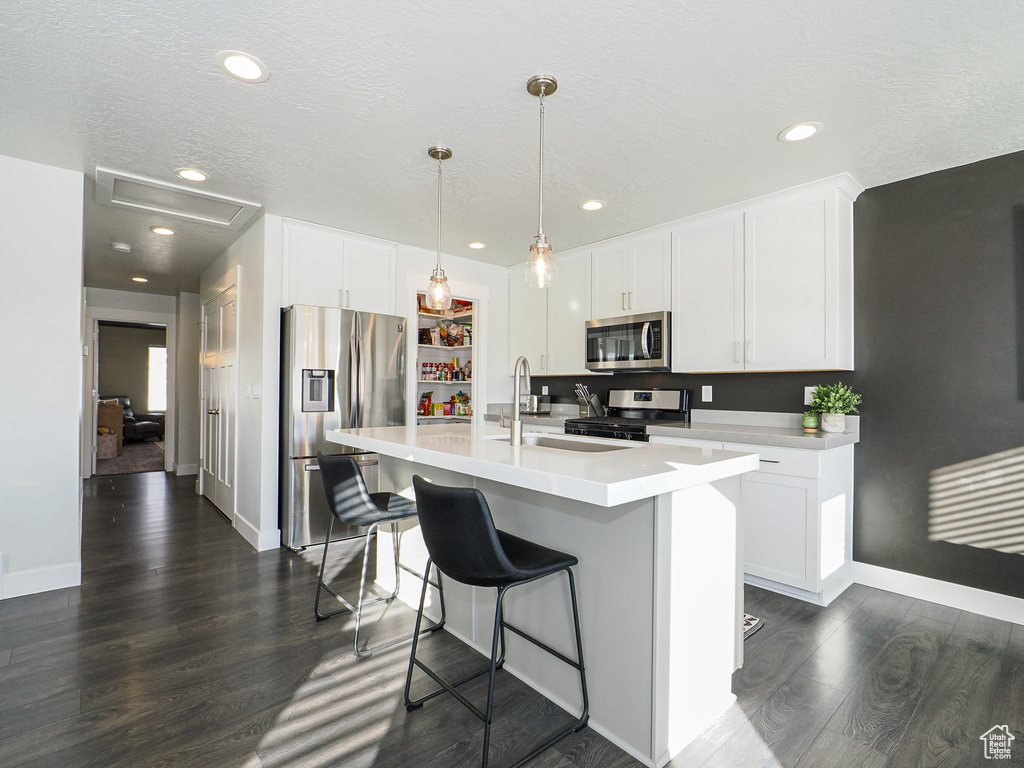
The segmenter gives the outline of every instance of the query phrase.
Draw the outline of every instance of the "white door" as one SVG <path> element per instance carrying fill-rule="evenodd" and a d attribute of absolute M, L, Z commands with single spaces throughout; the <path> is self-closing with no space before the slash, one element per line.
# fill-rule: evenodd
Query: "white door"
<path fill-rule="evenodd" d="M 202 493 L 229 518 L 233 520 L 234 510 L 235 446 L 235 426 L 237 378 L 236 362 L 237 356 L 237 288 L 233 286 L 203 306 L 202 428 L 201 475 Z"/>

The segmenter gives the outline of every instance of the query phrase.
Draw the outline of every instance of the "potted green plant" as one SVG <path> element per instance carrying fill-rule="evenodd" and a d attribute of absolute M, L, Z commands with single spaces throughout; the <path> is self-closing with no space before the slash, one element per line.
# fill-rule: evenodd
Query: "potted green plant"
<path fill-rule="evenodd" d="M 845 428 L 845 414 L 852 412 L 858 413 L 857 406 L 862 402 L 862 396 L 856 393 L 848 386 L 840 382 L 830 385 L 820 385 L 815 388 L 809 409 L 821 414 L 821 428 L 827 432 L 843 432 Z"/>
<path fill-rule="evenodd" d="M 818 413 L 812 410 L 810 410 L 803 413 L 802 425 L 805 432 L 813 433 L 818 431 L 819 423 L 819 417 Z"/>

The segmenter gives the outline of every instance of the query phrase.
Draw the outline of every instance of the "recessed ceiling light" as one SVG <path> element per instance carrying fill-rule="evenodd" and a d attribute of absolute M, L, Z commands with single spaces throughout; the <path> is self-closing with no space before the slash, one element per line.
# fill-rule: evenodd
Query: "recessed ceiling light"
<path fill-rule="evenodd" d="M 199 169 L 191 167 L 176 168 L 175 170 L 176 175 L 183 179 L 194 182 L 204 182 L 210 180 L 210 175 Z"/>
<path fill-rule="evenodd" d="M 597 211 L 604 207 L 605 203 L 602 201 L 593 199 L 582 202 L 579 207 L 586 211 Z"/>
<path fill-rule="evenodd" d="M 161 226 L 153 226 L 149 229 L 154 233 L 160 235 L 167 236 L 175 235 L 175 231 L 167 227 Z"/>
<path fill-rule="evenodd" d="M 114 242 L 111 246 L 113 250 L 118 252 L 125 253 L 130 253 L 131 247 L 129 244 L 121 242 Z"/>
<path fill-rule="evenodd" d="M 226 50 L 217 54 L 217 61 L 230 75 L 245 82 L 254 83 L 263 82 L 267 80 L 270 74 L 268 68 L 258 59 L 244 52 L 231 50 Z"/>
<path fill-rule="evenodd" d="M 148 279 L 143 277 L 133 277 L 132 280 L 136 282 L 143 283 L 148 282 Z"/>
<path fill-rule="evenodd" d="M 785 142 L 795 142 L 804 140 L 813 136 L 823 129 L 823 124 L 815 122 L 807 122 L 793 125 L 783 130 L 778 136 L 779 140 Z"/>
<path fill-rule="evenodd" d="M 474 241 L 467 244 L 469 248 L 477 250 L 482 249 L 486 247 L 486 243 L 479 241 Z"/>

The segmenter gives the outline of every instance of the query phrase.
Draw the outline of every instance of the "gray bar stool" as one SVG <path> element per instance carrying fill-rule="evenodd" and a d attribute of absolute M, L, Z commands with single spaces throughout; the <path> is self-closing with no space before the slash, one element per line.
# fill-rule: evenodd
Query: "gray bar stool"
<path fill-rule="evenodd" d="M 418 615 L 415 632 L 432 632 L 442 628 L 445 621 L 445 610 L 443 590 L 439 574 L 436 582 L 428 580 L 429 562 L 423 575 L 400 563 L 400 538 L 396 523 L 417 516 L 416 503 L 396 494 L 386 492 L 369 494 L 356 461 L 350 456 L 318 453 L 317 458 L 328 505 L 332 512 L 319 573 L 314 608 L 316 619 L 320 621 L 345 612 L 353 612 L 356 617 L 354 647 L 357 658 L 366 658 L 374 653 L 410 639 L 409 635 L 361 651 L 359 644 L 359 636 L 363 607 L 381 601 L 392 602 L 398 594 L 400 583 L 400 571 L 405 570 L 438 589 L 441 616 L 438 622 L 421 630 Z M 365 542 L 358 600 L 355 607 L 324 581 L 325 568 L 335 519 L 353 526 L 368 526 Z M 395 590 L 388 596 L 365 599 L 369 552 L 374 533 L 382 523 L 390 525 L 392 530 L 395 567 Z M 319 606 L 322 591 L 328 592 L 342 604 L 342 608 L 323 614 Z"/>
<path fill-rule="evenodd" d="M 505 629 L 512 631 L 580 672 L 583 712 L 577 721 L 549 738 L 512 766 L 518 768 L 566 736 L 586 727 L 589 717 L 589 706 L 575 586 L 572 567 L 578 564 L 577 557 L 544 547 L 496 529 L 485 496 L 475 488 L 449 488 L 435 485 L 415 474 L 413 481 L 419 513 L 419 523 L 429 555 L 427 571 L 432 564 L 447 577 L 471 586 L 497 588 L 497 595 L 489 666 L 453 683 L 446 681 L 415 657 L 426 592 L 426 583 L 422 590 L 407 675 L 404 698 L 407 710 L 412 711 L 438 695 L 448 692 L 484 722 L 483 768 L 487 768 L 493 709 L 495 673 L 503 667 L 505 656 Z M 575 631 L 576 661 L 504 620 L 503 601 L 508 590 L 565 571 L 569 583 Z M 489 673 L 486 710 L 482 712 L 455 689 L 462 684 Z M 409 698 L 414 666 L 418 667 L 442 687 L 416 700 Z"/>

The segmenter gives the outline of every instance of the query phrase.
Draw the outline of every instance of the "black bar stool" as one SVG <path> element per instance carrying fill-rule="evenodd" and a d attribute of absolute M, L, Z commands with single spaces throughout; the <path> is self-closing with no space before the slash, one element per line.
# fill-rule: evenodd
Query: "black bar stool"
<path fill-rule="evenodd" d="M 413 481 L 419 512 L 419 523 L 429 555 L 428 570 L 431 563 L 444 575 L 467 585 L 497 588 L 497 596 L 489 666 L 453 683 L 444 680 L 415 656 L 426 591 L 426 584 L 422 589 L 404 694 L 406 709 L 411 711 L 447 691 L 484 722 L 483 768 L 487 768 L 496 671 L 503 666 L 505 655 L 505 629 L 510 630 L 579 671 L 583 705 L 582 714 L 576 722 L 551 737 L 510 768 L 518 768 L 566 736 L 585 728 L 590 717 L 576 594 L 572 566 L 579 564 L 576 557 L 538 545 L 496 529 L 486 499 L 476 488 L 449 488 L 435 485 L 415 474 Z M 565 572 L 569 582 L 574 622 L 577 660 L 571 659 L 506 621 L 503 614 L 503 601 L 508 590 L 561 571 Z M 455 689 L 459 686 L 488 672 L 489 678 L 486 711 L 482 712 Z M 409 698 L 414 665 L 419 668 L 442 687 L 416 701 Z"/>
<path fill-rule="evenodd" d="M 438 589 L 441 616 L 437 623 L 421 630 L 418 615 L 415 632 L 431 632 L 442 628 L 445 621 L 445 608 L 440 573 L 436 582 L 429 580 L 429 561 L 423 575 L 400 563 L 400 538 L 396 523 L 417 516 L 417 508 L 414 502 L 392 493 L 368 493 L 357 463 L 350 455 L 327 455 L 318 452 L 317 457 L 328 505 L 332 512 L 317 584 L 314 612 L 318 621 L 346 612 L 353 612 L 356 617 L 354 647 L 357 658 L 366 658 L 374 653 L 410 639 L 409 635 L 363 650 L 358 645 L 363 606 L 382 601 L 392 602 L 398 594 L 400 583 L 400 571 L 405 570 Z M 339 594 L 324 581 L 325 568 L 335 519 L 353 526 L 369 526 L 366 536 L 358 601 L 355 606 Z M 364 600 L 370 545 L 374 534 L 381 524 L 389 524 L 392 530 L 395 566 L 395 588 L 391 595 Z M 319 605 L 322 589 L 342 603 L 342 608 L 322 614 Z"/>

